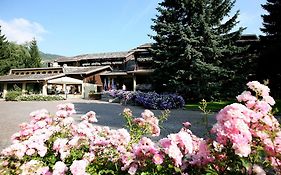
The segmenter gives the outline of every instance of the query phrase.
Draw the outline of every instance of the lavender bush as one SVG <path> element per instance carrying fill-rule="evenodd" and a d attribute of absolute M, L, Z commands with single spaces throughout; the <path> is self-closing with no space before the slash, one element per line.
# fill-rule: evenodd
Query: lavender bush
<path fill-rule="evenodd" d="M 185 103 L 184 98 L 176 94 L 159 94 L 155 92 L 147 92 L 147 93 L 139 91 L 136 92 L 119 90 L 112 90 L 108 92 L 111 96 L 117 98 L 122 101 L 129 102 L 143 106 L 148 109 L 172 109 L 181 108 L 183 107 Z"/>
<path fill-rule="evenodd" d="M 146 93 L 142 92 L 139 92 L 135 94 L 135 98 L 134 100 L 136 103 L 141 105 L 149 109 L 171 109 L 182 108 L 185 103 L 184 99 L 180 96 L 175 94 L 159 94 L 155 92 L 150 92 Z"/>

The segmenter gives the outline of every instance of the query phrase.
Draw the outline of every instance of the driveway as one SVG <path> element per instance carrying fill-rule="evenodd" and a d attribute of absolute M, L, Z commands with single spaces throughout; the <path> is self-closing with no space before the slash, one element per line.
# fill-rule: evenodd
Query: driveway
<path fill-rule="evenodd" d="M 100 101 L 77 99 L 69 99 L 64 101 L 43 101 L 21 102 L 7 102 L 0 99 L 0 150 L 1 150 L 11 144 L 10 139 L 11 135 L 19 130 L 19 125 L 23 122 L 29 122 L 29 116 L 30 112 L 40 109 L 47 109 L 53 115 L 57 110 L 56 105 L 63 103 L 73 103 L 75 107 L 77 113 L 73 116 L 76 121 L 79 121 L 81 115 L 89 111 L 95 111 L 97 115 L 98 121 L 97 125 L 109 126 L 113 128 L 122 128 L 125 124 L 123 117 L 120 115 L 125 107 L 130 108 L 133 112 L 134 116 L 138 117 L 144 110 L 144 108 L 137 106 L 125 106 L 120 104 L 114 103 L 109 103 Z M 182 126 L 182 123 L 188 121 L 192 124 L 191 130 L 198 136 L 203 136 L 205 132 L 204 128 L 201 121 L 203 116 L 200 111 L 189 111 L 181 109 L 171 110 L 169 118 L 163 123 L 161 131 L 161 135 L 157 139 L 164 137 L 170 133 L 178 132 Z M 209 127 L 215 123 L 214 114 L 209 116 Z M 157 117 L 164 111 L 159 110 L 152 110 Z"/>

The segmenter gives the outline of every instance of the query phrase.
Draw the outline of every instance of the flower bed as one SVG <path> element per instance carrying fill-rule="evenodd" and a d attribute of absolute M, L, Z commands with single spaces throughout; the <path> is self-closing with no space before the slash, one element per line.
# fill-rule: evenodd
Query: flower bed
<path fill-rule="evenodd" d="M 174 109 L 181 108 L 183 107 L 185 103 L 184 98 L 176 94 L 159 94 L 155 92 L 146 92 L 148 93 L 137 91 L 137 92 L 118 90 L 112 90 L 108 93 L 113 97 L 115 97 L 122 101 L 125 101 L 125 103 L 130 103 L 137 104 L 143 106 L 147 109 Z"/>
<path fill-rule="evenodd" d="M 140 117 L 134 117 L 131 110 L 127 108 L 123 110 L 123 116 L 127 123 L 126 129 L 112 129 L 106 126 L 100 126 L 93 124 L 97 121 L 95 112 L 91 111 L 81 117 L 81 122 L 76 123 L 71 116 L 75 111 L 73 104 L 63 104 L 58 106 L 58 110 L 55 115 L 50 115 L 45 109 L 30 113 L 31 121 L 20 125 L 20 131 L 12 136 L 13 144 L 2 151 L 0 162 L 0 174 L 35 174 L 55 175 L 72 174 L 76 175 L 97 174 L 185 174 L 264 174 L 268 173 L 281 174 L 281 131 L 279 123 L 271 113 L 271 106 L 275 103 L 273 98 L 269 95 L 269 89 L 258 82 L 254 81 L 247 84 L 250 90 L 243 93 L 236 98 L 241 103 L 234 103 L 223 108 L 216 116 L 217 122 L 211 130 L 212 137 L 204 139 L 196 136 L 189 130 L 190 122 L 183 123 L 183 128 L 177 133 L 173 133 L 155 143 L 148 135 L 159 136 L 160 132 L 159 124 L 167 118 L 167 113 L 157 118 L 150 110 L 145 110 Z"/>

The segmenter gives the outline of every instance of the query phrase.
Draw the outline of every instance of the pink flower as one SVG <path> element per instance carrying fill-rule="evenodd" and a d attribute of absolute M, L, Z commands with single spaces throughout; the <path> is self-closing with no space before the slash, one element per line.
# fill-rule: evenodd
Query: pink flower
<path fill-rule="evenodd" d="M 55 163 L 53 170 L 53 175 L 64 175 L 68 168 L 67 167 L 64 162 L 60 161 L 59 161 Z"/>
<path fill-rule="evenodd" d="M 241 157 L 247 157 L 251 152 L 251 146 L 248 144 L 233 144 L 232 148 L 235 150 L 235 154 L 239 155 Z"/>
<path fill-rule="evenodd" d="M 66 144 L 67 146 L 68 139 L 64 138 L 59 138 L 55 140 L 53 144 L 53 150 L 58 151 L 66 149 Z"/>
<path fill-rule="evenodd" d="M 146 125 L 146 121 L 142 118 L 136 118 L 132 120 L 134 121 L 133 122 L 139 125 L 140 126 L 145 126 Z"/>
<path fill-rule="evenodd" d="M 145 109 L 147 110 L 143 110 L 145 111 L 141 113 L 142 118 L 146 119 L 151 118 L 155 117 L 154 116 L 154 113 L 152 111 Z"/>
<path fill-rule="evenodd" d="M 205 140 L 201 139 L 200 139 L 195 142 L 197 148 L 194 153 L 191 157 L 192 157 L 192 161 L 189 163 L 194 164 L 201 166 L 206 165 L 206 164 L 214 161 L 214 159 L 211 154 L 207 144 Z M 218 146 L 216 142 L 214 144 L 216 145 L 219 150 L 219 144 Z"/>
<path fill-rule="evenodd" d="M 185 122 L 184 121 L 183 126 L 188 129 L 189 127 L 190 129 L 191 123 L 189 122 Z"/>
<path fill-rule="evenodd" d="M 130 135 L 126 129 L 122 128 L 123 129 L 118 129 L 117 131 L 117 135 L 115 137 L 119 138 L 118 139 L 119 144 L 125 145 L 129 144 L 130 140 L 131 140 L 131 136 Z"/>
<path fill-rule="evenodd" d="M 32 155 L 36 152 L 35 149 L 29 149 L 26 151 L 26 155 L 32 156 L 30 155 Z"/>
<path fill-rule="evenodd" d="M 170 139 L 166 138 L 164 138 L 159 141 L 159 142 L 163 148 L 167 148 L 171 146 L 171 144 L 172 144 Z"/>
<path fill-rule="evenodd" d="M 263 96 L 263 101 L 264 101 L 272 106 L 275 104 L 275 100 L 270 96 Z"/>
<path fill-rule="evenodd" d="M 65 103 L 67 104 L 60 104 L 56 107 L 60 110 L 63 110 L 67 112 L 69 116 L 70 115 L 74 113 L 76 113 L 75 109 L 74 108 L 74 104 L 70 103 Z"/>
<path fill-rule="evenodd" d="M 88 111 L 90 112 L 86 113 L 86 115 L 81 116 L 81 119 L 87 121 L 91 123 L 97 122 L 98 121 L 96 117 L 96 113 L 92 111 Z"/>
<path fill-rule="evenodd" d="M 160 129 L 158 125 L 154 124 L 151 125 L 151 130 L 152 136 L 155 136 L 153 137 L 158 136 L 160 135 Z"/>
<path fill-rule="evenodd" d="M 165 153 L 169 155 L 168 156 L 174 160 L 174 163 L 176 167 L 178 167 L 182 165 L 182 161 L 183 155 L 178 146 L 174 144 L 173 144 L 167 149 L 166 149 Z"/>
<path fill-rule="evenodd" d="M 252 82 L 248 82 L 247 85 L 251 90 L 255 91 L 258 95 L 263 96 L 268 96 L 270 91 L 270 90 L 267 86 L 262 84 L 257 81 L 250 81 Z"/>
<path fill-rule="evenodd" d="M 239 102 L 241 102 L 254 101 L 254 103 L 257 99 L 254 95 L 253 97 L 250 91 L 243 91 L 245 92 L 241 92 L 243 93 L 241 94 L 236 97 Z"/>
<path fill-rule="evenodd" d="M 154 163 L 157 165 L 159 165 L 163 163 L 164 159 L 163 155 L 158 153 L 157 153 L 153 155 L 153 160 L 152 158 L 153 162 Z"/>
<path fill-rule="evenodd" d="M 252 172 L 256 175 L 266 175 L 266 173 L 261 166 L 260 166 L 256 164 L 254 164 L 252 168 Z"/>
<path fill-rule="evenodd" d="M 129 169 L 128 172 L 130 175 L 134 175 L 136 173 L 138 166 L 136 163 L 132 163 L 134 164 L 131 164 Z"/>
<path fill-rule="evenodd" d="M 132 112 L 129 108 L 125 108 L 123 111 L 124 114 L 130 116 L 128 117 L 132 117 Z"/>
<path fill-rule="evenodd" d="M 56 112 L 56 116 L 60 118 L 65 118 L 69 116 L 69 113 L 67 111 L 63 110 L 60 110 Z"/>
<path fill-rule="evenodd" d="M 70 170 L 72 174 L 77 175 L 86 175 L 89 173 L 86 173 L 86 168 L 88 164 L 87 161 L 83 160 L 75 160 L 70 167 Z"/>

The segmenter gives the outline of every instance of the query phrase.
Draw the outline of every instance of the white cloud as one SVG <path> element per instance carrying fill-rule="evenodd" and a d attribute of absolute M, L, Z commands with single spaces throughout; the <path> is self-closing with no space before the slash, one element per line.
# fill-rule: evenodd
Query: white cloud
<path fill-rule="evenodd" d="M 1 25 L 2 34 L 4 34 L 9 41 L 13 41 L 19 44 L 22 44 L 26 42 L 30 41 L 34 38 L 38 41 L 43 40 L 43 34 L 47 32 L 42 25 L 36 22 L 33 22 L 23 18 L 16 18 L 14 19 L 9 21 L 5 21 L 1 19 L 0 20 L 0 27 Z"/>

